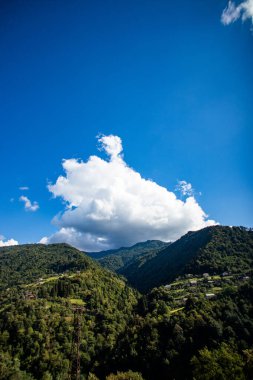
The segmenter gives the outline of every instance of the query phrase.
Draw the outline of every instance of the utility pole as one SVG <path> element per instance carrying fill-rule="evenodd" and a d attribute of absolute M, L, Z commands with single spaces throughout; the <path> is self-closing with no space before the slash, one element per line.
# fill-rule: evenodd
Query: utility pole
<path fill-rule="evenodd" d="M 81 371 L 80 370 L 80 354 L 81 334 L 82 316 L 84 309 L 82 306 L 77 306 L 77 305 L 73 307 L 74 319 L 74 327 L 72 341 L 71 354 L 71 358 L 69 370 L 69 375 L 68 379 L 71 380 L 80 380 Z"/>

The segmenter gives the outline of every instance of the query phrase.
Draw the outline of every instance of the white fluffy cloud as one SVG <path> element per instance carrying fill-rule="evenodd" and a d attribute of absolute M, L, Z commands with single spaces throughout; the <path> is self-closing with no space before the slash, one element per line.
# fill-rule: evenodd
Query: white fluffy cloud
<path fill-rule="evenodd" d="M 19 242 L 13 239 L 6 240 L 5 241 L 4 236 L 0 235 L 0 247 L 12 246 L 20 244 L 18 243 Z"/>
<path fill-rule="evenodd" d="M 238 5 L 236 5 L 233 1 L 229 1 L 228 5 L 223 11 L 221 18 L 221 20 L 224 25 L 228 25 L 234 22 L 240 18 L 241 17 L 243 22 L 247 19 L 251 19 L 252 24 L 253 22 L 253 0 L 247 0 L 243 2 L 242 2 Z"/>
<path fill-rule="evenodd" d="M 185 201 L 179 200 L 174 193 L 150 180 L 143 179 L 140 174 L 128 166 L 123 159 L 121 138 L 112 135 L 99 137 L 100 149 L 104 150 L 109 157 L 108 161 L 96 156 L 90 156 L 87 162 L 74 159 L 63 160 L 63 167 L 65 174 L 58 177 L 56 183 L 48 186 L 49 190 L 54 196 L 63 199 L 66 204 L 66 209 L 59 215 L 55 217 L 53 221 L 58 227 L 59 231 L 50 237 L 43 237 L 41 243 L 60 242 L 66 242 L 79 248 L 89 251 L 107 249 L 122 246 L 128 246 L 137 242 L 152 239 L 158 239 L 167 241 L 176 239 L 190 230 L 197 230 L 206 226 L 215 224 L 214 220 L 208 220 L 205 213 L 192 195 L 187 197 Z M 189 195 L 191 188 L 188 183 L 184 182 L 180 185 L 185 189 L 185 195 Z"/>
<path fill-rule="evenodd" d="M 29 190 L 29 187 L 25 186 L 21 186 L 20 188 L 19 186 L 19 190 L 25 191 Z"/>
<path fill-rule="evenodd" d="M 25 210 L 34 212 L 38 210 L 39 209 L 39 205 L 38 202 L 34 201 L 35 202 L 31 202 L 29 198 L 23 195 L 21 196 L 20 196 L 19 200 L 23 202 L 24 202 L 24 204 Z"/>

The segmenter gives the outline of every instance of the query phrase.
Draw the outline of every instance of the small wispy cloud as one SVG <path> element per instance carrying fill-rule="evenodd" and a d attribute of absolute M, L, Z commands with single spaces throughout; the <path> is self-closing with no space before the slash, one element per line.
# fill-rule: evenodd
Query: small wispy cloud
<path fill-rule="evenodd" d="M 121 160 L 123 156 L 122 151 L 123 151 L 122 142 L 121 138 L 117 136 L 113 135 L 110 135 L 106 136 L 102 134 L 101 134 L 97 136 L 97 137 L 99 144 L 100 144 L 98 148 L 99 152 L 104 150 L 109 157 L 113 160 Z"/>
<path fill-rule="evenodd" d="M 178 183 L 176 187 L 175 188 L 176 191 L 181 193 L 184 196 L 193 196 L 194 194 L 194 190 L 191 183 L 187 183 L 186 181 L 182 180 L 180 181 L 178 181 Z"/>
<path fill-rule="evenodd" d="M 244 21 L 250 18 L 253 25 L 253 0 L 246 0 L 237 5 L 232 1 L 229 1 L 228 5 L 227 6 L 223 11 L 221 17 L 221 21 L 224 25 L 228 25 L 234 22 L 240 18 Z"/>
<path fill-rule="evenodd" d="M 30 190 L 29 189 L 29 187 L 27 186 L 23 186 L 19 187 L 19 190 L 24 191 Z"/>
<path fill-rule="evenodd" d="M 31 202 L 31 200 L 27 197 L 23 195 L 18 199 L 23 202 L 24 202 L 24 204 L 25 210 L 34 212 L 38 210 L 39 209 L 39 205 L 37 201 Z"/>
<path fill-rule="evenodd" d="M 19 242 L 15 240 L 11 238 L 12 239 L 6 240 L 5 239 L 3 235 L 0 235 L 0 247 L 4 247 L 16 245 L 20 244 L 18 243 Z"/>

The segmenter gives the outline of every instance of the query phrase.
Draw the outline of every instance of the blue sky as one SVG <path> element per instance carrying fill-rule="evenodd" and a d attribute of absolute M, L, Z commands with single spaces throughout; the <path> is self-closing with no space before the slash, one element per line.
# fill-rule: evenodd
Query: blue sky
<path fill-rule="evenodd" d="M 105 158 L 104 152 L 97 152 L 97 134 L 118 136 L 122 139 L 125 162 L 144 178 L 149 179 L 173 192 L 178 180 L 185 180 L 194 187 L 197 202 L 210 218 L 224 225 L 253 225 L 252 191 L 253 187 L 252 161 L 253 121 L 252 103 L 253 95 L 253 39 L 250 20 L 236 22 L 224 27 L 219 18 L 228 1 L 204 0 L 174 2 L 164 1 L 35 1 L 14 1 L 1 1 L 0 10 L 0 45 L 1 49 L 0 92 L 0 125 L 1 131 L 0 148 L 1 162 L 0 213 L 0 235 L 23 242 L 38 242 L 44 236 L 51 236 L 59 227 L 50 223 L 55 215 L 64 210 L 63 195 L 53 198 L 47 187 L 49 182 L 54 183 L 63 172 L 62 159 L 80 158 L 86 161 L 92 154 Z M 24 209 L 25 201 L 19 200 L 22 195 L 39 204 L 39 209 L 30 212 Z M 19 190 L 26 185 L 30 190 Z"/>

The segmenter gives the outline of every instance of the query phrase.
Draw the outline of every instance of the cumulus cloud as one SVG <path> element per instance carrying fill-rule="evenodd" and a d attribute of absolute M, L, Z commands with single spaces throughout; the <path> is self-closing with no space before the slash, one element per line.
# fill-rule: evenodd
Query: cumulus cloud
<path fill-rule="evenodd" d="M 53 223 L 60 229 L 53 236 L 42 238 L 41 243 L 66 242 L 77 247 L 88 251 L 99 250 L 131 245 L 137 242 L 152 239 L 158 239 L 166 241 L 177 239 L 189 230 L 196 230 L 216 223 L 212 220 L 208 220 L 205 213 L 192 195 L 187 197 L 184 201 L 178 199 L 174 193 L 152 181 L 145 179 L 137 172 L 128 166 L 123 159 L 122 150 L 122 140 L 117 136 L 99 136 L 100 149 L 104 150 L 108 156 L 108 161 L 96 156 L 92 156 L 85 162 L 75 159 L 64 160 L 62 164 L 65 174 L 58 177 L 56 183 L 48 186 L 49 191 L 56 197 L 60 197 L 66 204 L 65 210 L 54 218 Z M 185 194 L 189 195 L 191 189 L 185 181 L 181 184 L 185 189 Z"/>
<path fill-rule="evenodd" d="M 233 1 L 229 1 L 228 6 L 224 9 L 222 13 L 221 20 L 224 25 L 228 25 L 234 22 L 240 18 L 244 21 L 247 19 L 251 19 L 252 25 L 253 23 L 253 0 L 247 0 L 243 2 L 242 2 L 238 5 L 236 5 Z"/>
<path fill-rule="evenodd" d="M 5 241 L 4 236 L 0 235 L 0 247 L 4 247 L 17 245 L 19 244 L 18 241 L 17 241 L 13 239 L 6 240 Z"/>
<path fill-rule="evenodd" d="M 20 188 L 19 186 L 19 190 L 25 191 L 29 190 L 29 187 L 25 186 L 21 186 Z"/>
<path fill-rule="evenodd" d="M 24 202 L 24 204 L 25 210 L 33 212 L 37 211 L 39 209 L 39 205 L 38 202 L 34 201 L 35 202 L 31 202 L 29 198 L 23 195 L 21 196 L 20 196 L 19 200 L 23 202 Z"/>

